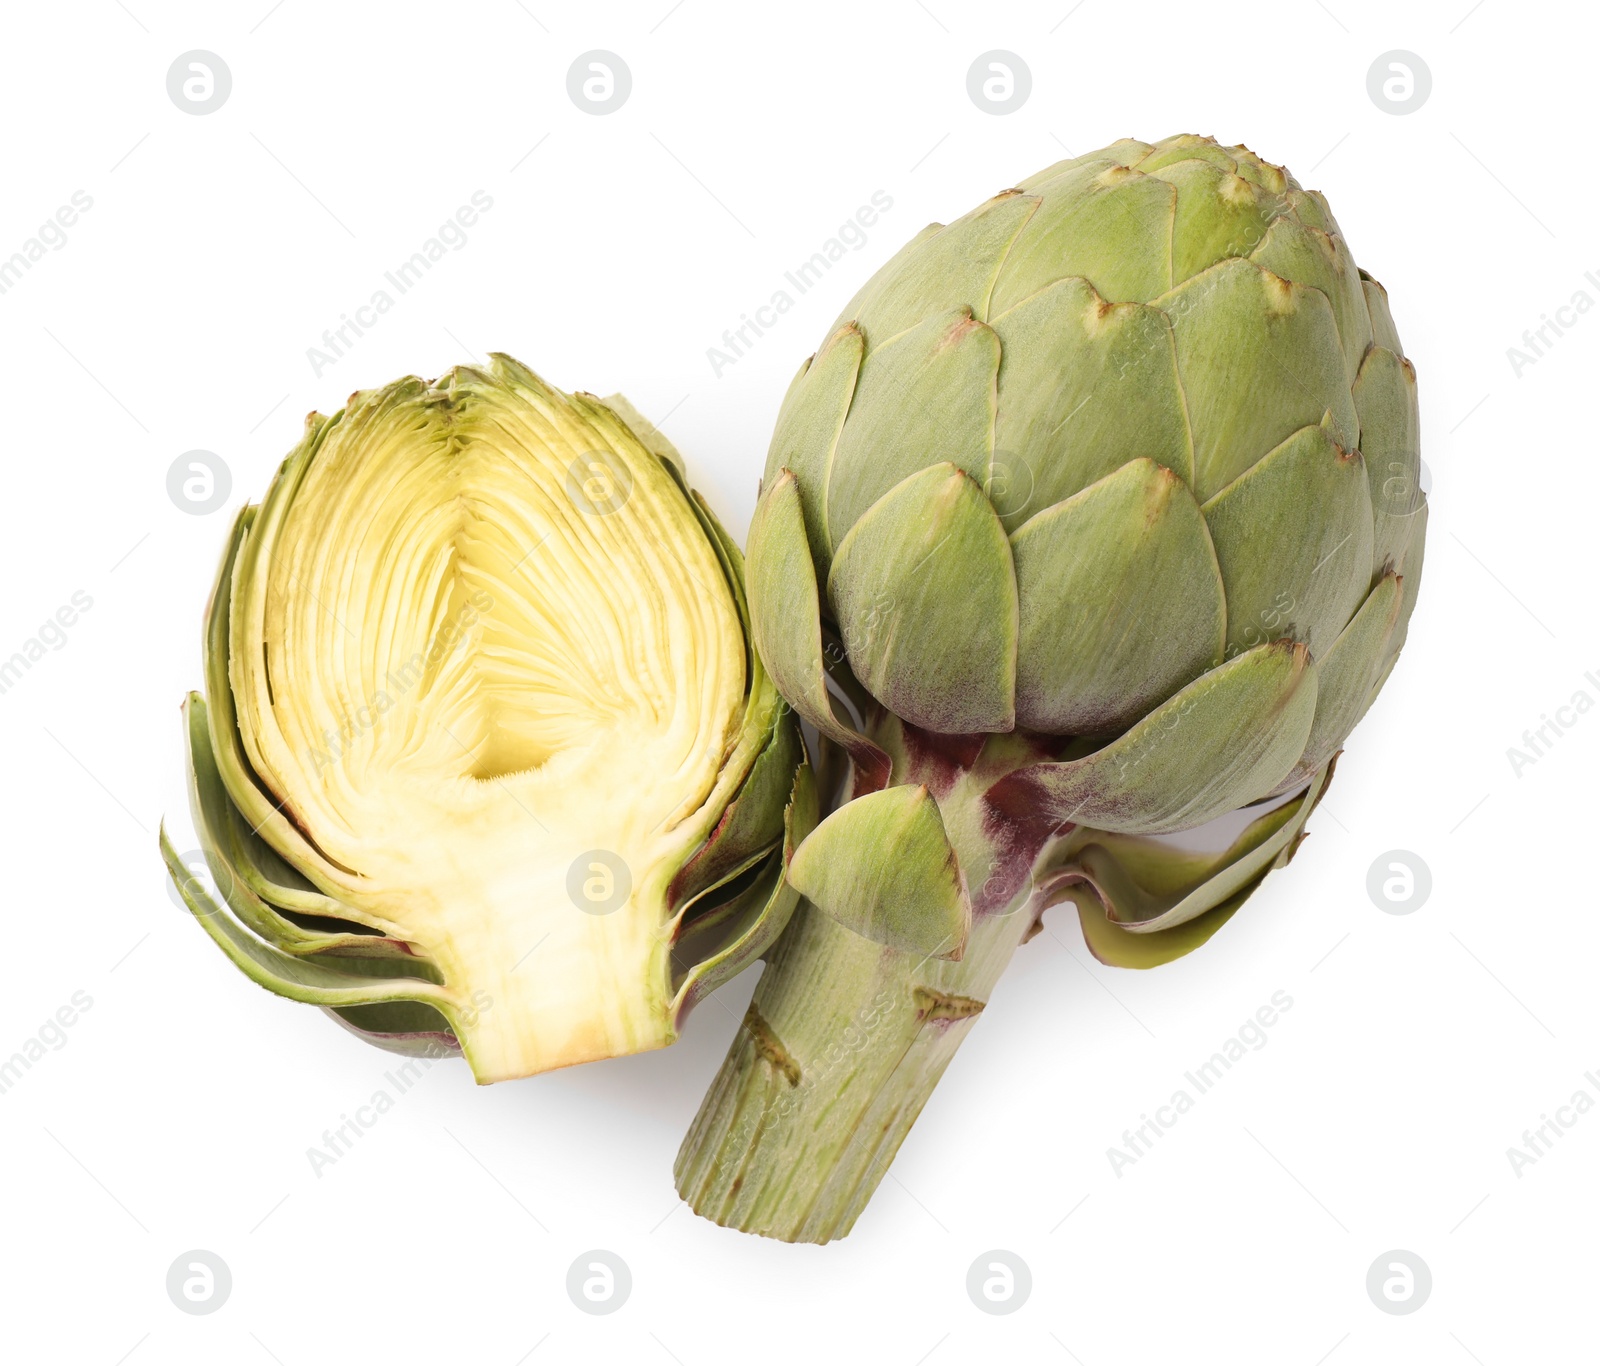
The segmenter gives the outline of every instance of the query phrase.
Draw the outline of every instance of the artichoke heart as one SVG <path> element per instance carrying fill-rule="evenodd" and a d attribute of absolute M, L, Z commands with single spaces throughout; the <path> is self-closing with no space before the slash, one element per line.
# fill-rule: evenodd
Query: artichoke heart
<path fill-rule="evenodd" d="M 560 392 L 506 356 L 485 368 L 459 367 L 433 383 L 411 377 L 356 395 L 331 419 L 315 414 L 259 506 L 240 513 L 211 604 L 205 638 L 207 693 L 188 702 L 194 818 L 224 907 L 206 895 L 167 848 L 176 879 L 203 926 L 249 975 L 280 994 L 333 1009 L 348 1026 L 389 1047 L 459 1046 L 481 1083 L 670 1044 L 690 1003 L 766 947 L 794 906 L 782 880 L 788 830 L 814 807 L 793 724 L 748 646 L 739 553 L 686 484 L 675 452 L 623 402 Z"/>

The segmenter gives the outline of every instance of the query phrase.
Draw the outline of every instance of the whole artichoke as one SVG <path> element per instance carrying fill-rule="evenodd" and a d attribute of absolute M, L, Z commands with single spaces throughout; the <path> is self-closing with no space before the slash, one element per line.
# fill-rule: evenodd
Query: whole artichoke
<path fill-rule="evenodd" d="M 703 502 L 689 491 L 675 452 L 621 400 L 560 392 L 506 356 L 483 368 L 459 367 L 433 383 L 412 377 L 352 397 L 332 418 L 315 413 L 260 504 L 239 513 L 210 603 L 203 644 L 207 691 L 185 704 L 194 821 L 224 908 L 186 868 L 162 830 L 162 852 L 187 905 L 228 956 L 256 982 L 288 998 L 323 1006 L 370 1040 L 400 1051 L 460 1048 L 481 1083 L 670 1043 L 693 1002 L 754 959 L 781 929 L 797 898 L 781 876 L 788 853 L 816 821 L 816 801 L 796 726 L 747 642 L 741 556 Z"/>
<path fill-rule="evenodd" d="M 852 759 L 847 797 L 796 852 L 789 877 L 808 900 L 777 947 L 740 1035 L 679 1157 L 679 1191 L 708 1218 L 782 1238 L 824 1241 L 848 1230 L 1016 945 L 1033 932 L 1046 905 L 1074 900 L 1092 950 L 1107 962 L 1149 967 L 1201 944 L 1296 846 L 1342 742 L 1372 701 L 1402 647 L 1419 580 L 1425 528 L 1415 383 L 1379 284 L 1357 268 L 1323 197 L 1243 148 L 1185 135 L 1154 144 L 1128 141 L 1054 165 L 947 226 L 929 226 L 866 284 L 792 384 L 777 422 L 747 552 L 755 644 L 784 697 Z M 1158 839 L 1279 797 L 1234 821 L 1227 849 L 1205 854 Z"/>

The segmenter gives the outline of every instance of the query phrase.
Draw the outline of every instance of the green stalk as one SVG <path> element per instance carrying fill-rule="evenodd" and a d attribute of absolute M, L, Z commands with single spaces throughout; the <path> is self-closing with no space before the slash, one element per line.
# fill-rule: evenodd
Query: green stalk
<path fill-rule="evenodd" d="M 1030 884 L 1003 911 L 975 919 L 962 962 L 948 962 L 880 946 L 845 928 L 807 903 L 802 903 L 770 959 L 739 1033 L 678 1154 L 674 1173 L 679 1194 L 697 1213 L 718 1223 L 784 1240 L 822 1243 L 848 1234 L 1039 910 Z"/>

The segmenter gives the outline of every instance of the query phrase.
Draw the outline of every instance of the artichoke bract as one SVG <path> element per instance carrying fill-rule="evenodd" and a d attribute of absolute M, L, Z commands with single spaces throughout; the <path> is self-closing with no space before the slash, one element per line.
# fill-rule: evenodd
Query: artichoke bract
<path fill-rule="evenodd" d="M 678 1189 L 700 1214 L 784 1239 L 824 1241 L 847 1232 L 1011 955 L 1052 903 L 1075 903 L 1089 947 L 1108 964 L 1151 967 L 1201 945 L 1296 848 L 1343 741 L 1375 697 L 1403 644 L 1420 577 L 1425 527 L 1415 383 L 1381 285 L 1357 267 L 1324 198 L 1247 150 L 1188 135 L 1153 144 L 1127 141 L 1054 165 L 947 226 L 930 225 L 870 280 L 793 382 L 778 418 L 747 550 L 755 643 L 785 698 L 851 761 L 844 798 L 796 852 L 788 876 L 806 900 L 774 950 L 742 1029 L 678 1157 Z M 1212 838 L 1162 838 L 1213 823 Z"/>
<path fill-rule="evenodd" d="M 170 873 L 199 922 L 244 973 L 281 996 L 326 1007 L 354 1031 L 397 1051 L 460 1049 L 482 1083 L 671 1043 L 692 1003 L 755 958 L 781 929 L 797 898 L 782 869 L 818 813 L 797 727 L 748 642 L 741 555 L 703 502 L 690 492 L 675 451 L 622 400 L 561 393 L 506 356 L 483 368 L 459 367 L 432 383 L 413 377 L 357 394 L 332 418 L 314 413 L 259 506 L 245 507 L 233 527 L 204 626 L 205 691 L 185 703 L 193 818 L 221 903 L 161 836 Z"/>

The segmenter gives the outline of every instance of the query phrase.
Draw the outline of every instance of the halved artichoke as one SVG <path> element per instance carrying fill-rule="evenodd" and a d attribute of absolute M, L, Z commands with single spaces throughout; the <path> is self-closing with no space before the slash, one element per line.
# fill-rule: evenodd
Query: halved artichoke
<path fill-rule="evenodd" d="M 163 830 L 162 851 L 187 905 L 228 956 L 253 980 L 287 998 L 322 1006 L 375 1042 L 402 1051 L 459 1046 L 482 1083 L 672 1043 L 692 1002 L 754 960 L 782 929 L 797 896 L 782 877 L 790 853 L 816 822 L 816 795 L 795 722 L 749 646 L 741 555 L 708 509 L 688 488 L 677 453 L 622 400 L 563 393 L 499 354 L 487 368 L 459 367 L 432 383 L 413 377 L 357 394 L 332 418 L 315 413 L 260 504 L 239 513 L 222 561 L 203 636 L 207 695 L 191 694 L 185 708 L 194 820 L 224 908 L 185 867 Z"/>

